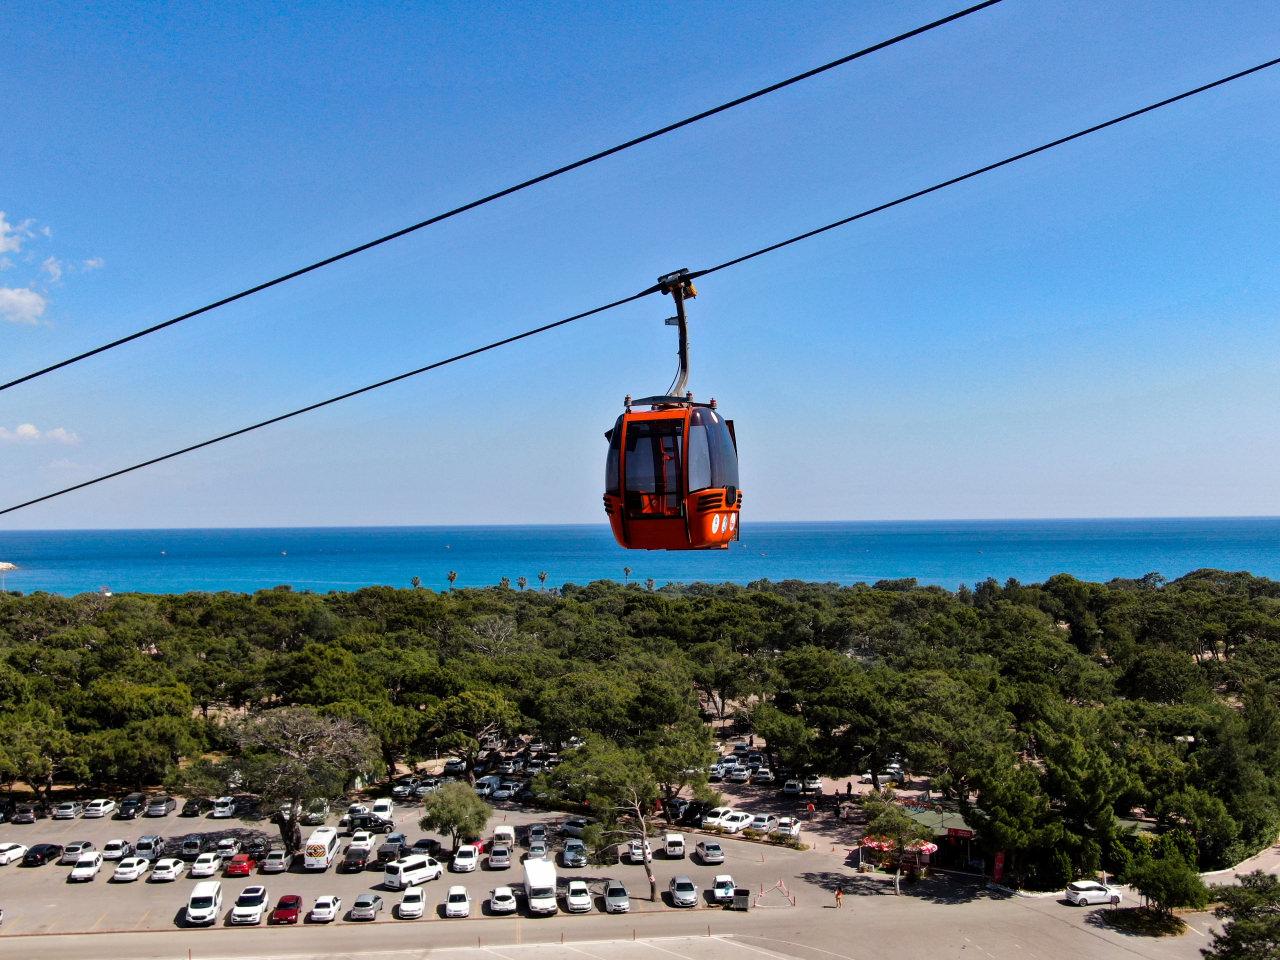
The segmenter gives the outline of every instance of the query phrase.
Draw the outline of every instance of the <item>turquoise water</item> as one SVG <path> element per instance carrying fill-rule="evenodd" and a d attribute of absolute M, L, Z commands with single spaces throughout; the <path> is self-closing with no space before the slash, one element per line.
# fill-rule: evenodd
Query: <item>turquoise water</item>
<path fill-rule="evenodd" d="M 909 577 L 950 588 L 991 577 L 1036 582 L 1062 571 L 1097 582 L 1158 572 L 1171 579 L 1199 567 L 1244 570 L 1280 580 L 1280 518 L 762 523 L 746 524 L 741 541 L 726 552 L 654 553 L 621 551 L 605 526 L 203 529 L 98 531 L 0 532 L 0 560 L 19 564 L 19 570 L 0 575 L 8 589 L 72 594 L 107 586 L 117 592 L 252 591 L 281 584 L 314 591 L 349 590 L 376 583 L 404 587 L 417 575 L 428 588 L 446 588 L 448 570 L 457 571 L 457 587 L 488 586 L 524 575 L 535 588 L 539 571 L 547 572 L 547 586 L 623 578 L 627 566 L 632 580 L 739 582 L 792 579 L 852 583 Z"/>

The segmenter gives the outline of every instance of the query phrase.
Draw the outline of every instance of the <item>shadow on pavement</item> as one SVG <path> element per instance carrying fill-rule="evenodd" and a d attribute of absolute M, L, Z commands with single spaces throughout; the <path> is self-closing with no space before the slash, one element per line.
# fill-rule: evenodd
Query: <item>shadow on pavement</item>
<path fill-rule="evenodd" d="M 983 882 L 945 877 L 931 877 L 911 883 L 904 878 L 901 885 L 902 895 L 942 905 L 967 903 L 977 900 L 1001 900 L 1009 898 L 1009 894 L 987 888 Z M 894 880 L 891 874 L 853 874 L 836 871 L 811 871 L 800 874 L 800 880 L 829 892 L 833 898 L 836 888 L 842 888 L 846 896 L 894 896 Z"/>

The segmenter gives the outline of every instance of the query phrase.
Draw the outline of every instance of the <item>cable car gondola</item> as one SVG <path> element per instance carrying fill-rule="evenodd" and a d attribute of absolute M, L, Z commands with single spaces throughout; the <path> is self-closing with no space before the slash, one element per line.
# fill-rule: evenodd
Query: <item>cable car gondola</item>
<path fill-rule="evenodd" d="M 610 445 L 606 465 L 604 504 L 616 540 L 623 548 L 657 550 L 727 549 L 729 542 L 738 539 L 742 494 L 739 488 L 736 438 L 732 422 L 721 415 L 713 398 L 709 403 L 697 403 L 686 389 L 688 377 L 688 338 L 684 301 L 697 295 L 686 269 L 659 278 L 659 290 L 673 297 L 678 315 L 666 322 L 678 327 L 680 367 L 667 395 L 624 400 L 625 411 L 606 435 Z"/>

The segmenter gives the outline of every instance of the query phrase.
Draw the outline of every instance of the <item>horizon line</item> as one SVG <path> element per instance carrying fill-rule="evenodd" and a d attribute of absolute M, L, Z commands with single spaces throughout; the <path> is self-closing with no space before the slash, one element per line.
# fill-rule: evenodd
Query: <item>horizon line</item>
<path fill-rule="evenodd" d="M 608 523 L 580 521 L 559 523 L 477 522 L 385 524 L 295 524 L 182 526 L 93 527 L 18 528 L 0 531 L 0 535 L 23 533 L 109 533 L 142 532 L 300 530 L 424 530 L 593 528 L 608 531 Z M 1092 523 L 1113 521 L 1147 522 L 1259 520 L 1280 520 L 1280 514 L 1202 515 L 1106 515 L 1096 516 L 891 518 L 873 519 L 822 519 L 752 520 L 750 526 L 855 524 L 860 525 L 1045 523 Z"/>

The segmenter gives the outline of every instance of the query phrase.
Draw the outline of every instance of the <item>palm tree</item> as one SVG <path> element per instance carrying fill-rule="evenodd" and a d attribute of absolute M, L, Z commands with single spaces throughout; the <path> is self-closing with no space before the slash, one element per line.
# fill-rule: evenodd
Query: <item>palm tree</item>
<path fill-rule="evenodd" d="M 522 591 L 526 588 L 528 582 L 527 577 L 523 576 L 518 577 L 516 582 L 519 589 Z"/>
<path fill-rule="evenodd" d="M 457 571 L 450 570 L 447 574 L 447 579 L 450 585 L 451 591 L 458 576 Z"/>
<path fill-rule="evenodd" d="M 420 576 L 413 576 L 410 581 L 413 589 L 420 589 L 422 584 Z"/>
<path fill-rule="evenodd" d="M 545 584 L 548 577 L 547 571 L 540 571 L 537 575 L 540 582 L 542 588 L 545 590 Z"/>
<path fill-rule="evenodd" d="M 505 576 L 500 579 L 500 587 L 505 590 L 510 588 L 510 578 Z"/>
<path fill-rule="evenodd" d="M 651 592 L 655 590 L 656 582 L 654 578 L 648 578 L 646 581 L 646 586 L 647 590 Z"/>
<path fill-rule="evenodd" d="M 626 565 L 623 569 L 625 582 L 629 583 L 629 578 L 632 572 L 632 568 Z"/>

